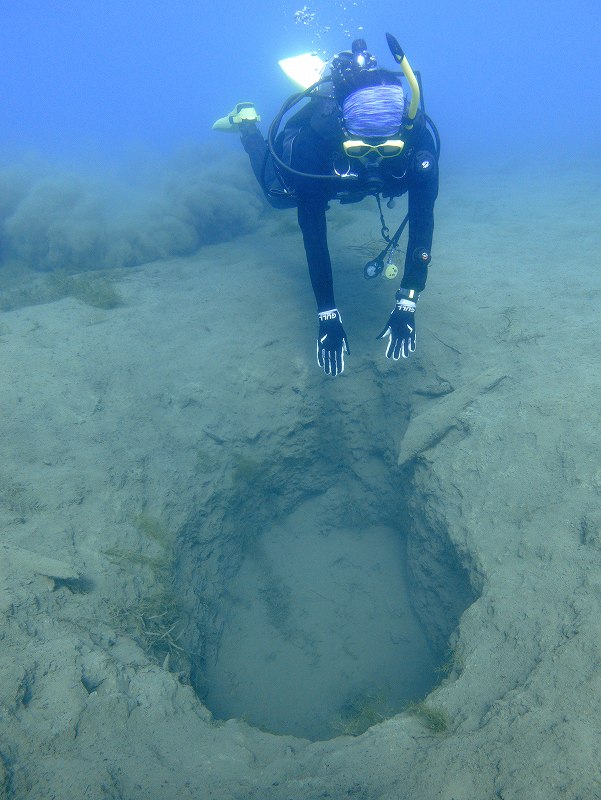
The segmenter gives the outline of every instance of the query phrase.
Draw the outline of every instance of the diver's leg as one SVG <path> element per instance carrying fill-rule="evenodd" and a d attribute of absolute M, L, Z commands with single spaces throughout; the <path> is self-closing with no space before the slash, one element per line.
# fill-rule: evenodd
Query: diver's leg
<path fill-rule="evenodd" d="M 287 194 L 286 189 L 275 168 L 274 161 L 266 141 L 256 126 L 243 126 L 241 130 L 241 138 L 242 144 L 249 157 L 252 169 L 268 203 L 276 209 L 284 209 L 294 207 L 295 203 L 294 198 Z"/>
<path fill-rule="evenodd" d="M 256 124 L 261 120 L 253 103 L 244 102 L 237 104 L 229 114 L 217 120 L 213 126 L 213 130 L 230 133 L 239 133 L 242 144 L 249 157 L 253 172 L 268 201 L 276 208 L 289 207 L 290 203 L 279 198 L 272 198 L 269 193 L 269 187 L 279 183 L 271 156 L 268 151 L 268 145 Z"/>
<path fill-rule="evenodd" d="M 252 169 L 260 185 L 263 186 L 263 176 L 267 169 L 266 160 L 268 157 L 268 145 L 255 124 L 242 126 L 240 132 L 242 145 L 249 157 Z M 271 169 L 273 172 L 273 167 L 270 163 Z"/>

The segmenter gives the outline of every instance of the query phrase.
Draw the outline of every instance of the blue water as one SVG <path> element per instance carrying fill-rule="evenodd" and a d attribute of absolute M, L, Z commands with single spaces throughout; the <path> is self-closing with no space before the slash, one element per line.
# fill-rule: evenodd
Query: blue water
<path fill-rule="evenodd" d="M 349 47 L 351 39 L 361 34 L 383 65 L 393 66 L 384 38 L 385 30 L 396 34 L 414 68 L 421 69 L 429 111 L 443 131 L 446 157 L 504 158 L 511 147 L 532 154 L 555 156 L 574 147 L 594 147 L 601 114 L 600 60 L 598 43 L 599 9 L 595 0 L 508 2 L 465 0 L 447 4 L 429 0 L 407 3 L 330 0 L 307 4 L 313 18 L 308 24 L 295 24 L 294 13 L 306 4 L 292 0 L 275 5 L 268 0 L 255 0 L 250 10 L 239 0 L 226 0 L 213 6 L 185 0 L 123 3 L 113 0 L 99 4 L 78 0 L 67 3 L 50 3 L 45 0 L 4 3 L 0 33 L 0 101 L 4 110 L 0 122 L 0 152 L 37 150 L 45 156 L 120 156 L 140 147 L 169 153 L 184 143 L 210 138 L 210 124 L 243 98 L 256 101 L 269 119 L 292 87 L 276 65 L 280 58 L 315 49 L 328 56 Z"/>

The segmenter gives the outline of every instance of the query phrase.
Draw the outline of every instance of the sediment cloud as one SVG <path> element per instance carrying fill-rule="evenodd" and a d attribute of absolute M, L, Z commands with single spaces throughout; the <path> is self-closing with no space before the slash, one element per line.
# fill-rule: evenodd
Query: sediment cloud
<path fill-rule="evenodd" d="M 128 267 L 167 257 L 190 255 L 204 245 L 226 241 L 253 229 L 265 207 L 250 171 L 242 158 L 230 152 L 225 157 L 194 147 L 161 162 L 155 159 L 151 165 L 139 159 L 136 164 L 106 170 L 57 166 L 30 160 L 14 165 L 0 165 L 0 264 L 10 263 L 39 271 L 106 269 Z"/>

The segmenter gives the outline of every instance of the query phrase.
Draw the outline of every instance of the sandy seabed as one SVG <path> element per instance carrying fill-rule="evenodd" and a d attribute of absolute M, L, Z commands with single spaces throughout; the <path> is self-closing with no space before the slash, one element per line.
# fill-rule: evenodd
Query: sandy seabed
<path fill-rule="evenodd" d="M 132 269 L 119 283 L 125 304 L 106 312 L 72 299 L 6 312 L 0 320 L 1 393 L 0 544 L 0 785 L 3 797 L 24 800 L 111 798 L 130 800 L 310 800 L 351 797 L 366 800 L 591 800 L 601 797 L 601 379 L 600 262 L 601 172 L 552 171 L 536 165 L 445 177 L 438 206 L 434 254 L 428 288 L 418 303 L 418 352 L 408 361 L 388 364 L 376 336 L 392 308 L 393 286 L 363 281 L 359 245 L 379 231 L 374 208 L 332 208 L 331 242 L 339 304 L 353 351 L 341 379 L 324 378 L 313 361 L 316 316 L 293 214 L 269 215 L 257 233 L 202 250 L 197 256 Z M 164 545 L 144 541 L 140 515 L 162 521 L 189 554 L 197 548 L 207 608 L 219 600 L 218 564 L 234 564 L 246 521 L 236 503 L 244 470 L 267 464 L 279 475 L 273 513 L 336 485 L 335 471 L 321 486 L 286 486 L 286 471 L 302 459 L 309 432 L 316 450 L 343 453 L 349 476 L 369 489 L 375 505 L 382 479 L 398 483 L 410 527 L 408 549 L 419 573 L 428 567 L 432 542 L 449 541 L 476 597 L 451 635 L 455 663 L 426 702 L 448 718 L 447 730 L 435 733 L 416 714 L 398 714 L 361 734 L 319 741 L 272 735 L 239 720 L 215 721 L 190 685 L 176 653 L 159 660 L 129 624 L 141 598 L 151 595 L 153 569 Z M 333 515 L 344 505 L 344 497 L 333 500 Z M 271 512 L 264 484 L 260 502 Z"/>

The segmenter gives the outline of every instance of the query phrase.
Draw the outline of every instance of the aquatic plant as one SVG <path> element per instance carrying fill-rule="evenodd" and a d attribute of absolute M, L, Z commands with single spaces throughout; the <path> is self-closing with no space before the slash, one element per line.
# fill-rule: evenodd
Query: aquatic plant
<path fill-rule="evenodd" d="M 354 736 L 359 736 L 374 725 L 384 722 L 391 717 L 394 713 L 383 691 L 375 691 L 360 694 L 350 699 L 342 706 L 339 717 L 333 721 L 331 725 L 333 732 L 339 735 Z"/>
<path fill-rule="evenodd" d="M 140 514 L 135 518 L 134 523 L 140 538 L 148 544 L 154 543 L 157 552 L 153 554 L 117 548 L 108 548 L 104 552 L 112 561 L 122 567 L 136 567 L 144 589 L 132 604 L 114 610 L 115 619 L 126 632 L 134 637 L 147 653 L 168 669 L 182 669 L 187 666 L 189 654 L 180 642 L 184 626 L 183 610 L 173 586 L 175 562 L 175 538 L 171 530 L 159 519 L 148 514 Z"/>
<path fill-rule="evenodd" d="M 33 514 L 38 512 L 44 509 L 44 507 L 31 490 L 23 484 L 14 481 L 4 475 L 0 475 L 0 506 L 6 507 L 11 513 L 15 515 L 15 521 L 24 522 Z"/>
<path fill-rule="evenodd" d="M 441 707 L 430 706 L 425 701 L 411 703 L 406 709 L 407 713 L 417 716 L 432 733 L 437 734 L 442 734 L 448 730 L 450 723 L 449 715 L 446 710 Z"/>
<path fill-rule="evenodd" d="M 457 676 L 461 674 L 465 667 L 465 657 L 462 649 L 457 647 L 447 649 L 442 661 L 435 671 L 443 678 L 447 678 L 453 675 Z"/>
<path fill-rule="evenodd" d="M 106 309 L 112 309 L 123 304 L 122 296 L 110 277 L 106 275 L 97 275 L 90 273 L 74 276 L 63 270 L 58 270 L 49 274 L 46 284 L 50 294 L 50 299 L 55 300 L 65 297 L 72 297 L 94 307 Z"/>
<path fill-rule="evenodd" d="M 359 258 L 373 258 L 382 248 L 382 240 L 375 236 L 373 236 L 368 239 L 357 244 L 348 244 L 346 248 L 356 253 Z"/>
<path fill-rule="evenodd" d="M 116 285 L 113 276 L 102 273 L 89 273 L 74 275 L 65 270 L 58 270 L 48 273 L 43 279 L 39 275 L 23 274 L 18 275 L 10 270 L 7 276 L 4 269 L 0 271 L 0 310 L 9 311 L 19 308 L 53 302 L 68 297 L 72 297 L 86 304 L 97 308 L 112 309 L 124 304 L 123 298 Z"/>
<path fill-rule="evenodd" d="M 0 269 L 0 311 L 6 312 L 20 308 L 47 302 L 47 291 L 43 282 L 37 277 L 33 278 L 25 277 L 20 274 L 18 275 L 8 266 Z"/>

